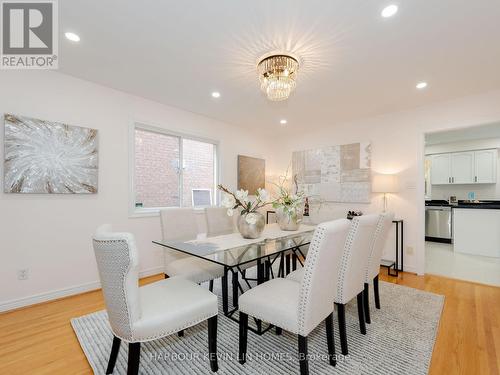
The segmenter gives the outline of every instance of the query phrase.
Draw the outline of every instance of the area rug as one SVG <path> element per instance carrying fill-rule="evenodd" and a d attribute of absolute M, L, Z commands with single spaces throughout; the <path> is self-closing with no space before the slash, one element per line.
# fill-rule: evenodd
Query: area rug
<path fill-rule="evenodd" d="M 380 281 L 381 310 L 374 309 L 374 301 L 370 301 L 372 323 L 367 326 L 367 335 L 360 335 L 356 303 L 350 303 L 346 308 L 349 355 L 344 357 L 339 354 L 337 366 L 333 367 L 328 364 L 326 336 L 324 324 L 319 325 L 309 336 L 310 374 L 427 374 L 444 302 L 444 296 Z M 278 375 L 299 374 L 297 355 L 297 337 L 285 331 L 278 337 L 272 329 L 260 337 L 249 331 L 248 340 L 248 359 L 245 365 L 240 365 L 237 360 L 238 348 L 238 324 L 223 315 L 220 305 L 218 336 L 219 374 L 255 374 Z M 210 374 L 210 369 L 207 354 L 207 322 L 185 330 L 184 338 L 174 335 L 141 345 L 140 374 Z M 71 324 L 83 350 L 95 374 L 105 374 L 113 337 L 108 324 L 106 312 L 102 311 L 71 320 Z M 128 349 L 123 342 L 113 374 L 126 374 Z M 341 351 L 335 314 L 335 343 L 337 354 Z"/>

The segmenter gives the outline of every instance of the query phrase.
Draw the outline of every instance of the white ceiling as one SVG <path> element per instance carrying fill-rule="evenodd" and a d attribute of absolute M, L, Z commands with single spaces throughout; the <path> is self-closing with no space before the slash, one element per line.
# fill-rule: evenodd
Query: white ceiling
<path fill-rule="evenodd" d="M 278 120 L 287 118 L 287 130 L 306 131 L 314 127 L 331 126 L 339 122 L 416 107 L 429 103 L 500 88 L 500 0 L 442 0 L 436 1 L 414 0 L 395 1 L 365 0 L 238 0 L 184 0 L 174 1 L 142 0 L 72 0 L 59 2 L 61 36 L 66 31 L 73 31 L 80 35 L 82 41 L 76 45 L 60 37 L 60 70 L 65 73 L 240 126 L 253 127 L 262 132 L 272 131 L 283 132 Z M 269 102 L 260 91 L 255 66 L 259 56 L 274 50 L 292 51 L 303 59 L 296 91 L 287 102 Z M 380 18 L 380 10 L 391 2 L 399 5 L 399 14 L 389 19 Z M 430 86 L 424 91 L 415 90 L 415 83 L 428 80 Z M 221 99 L 211 97 L 211 91 L 221 91 Z"/>

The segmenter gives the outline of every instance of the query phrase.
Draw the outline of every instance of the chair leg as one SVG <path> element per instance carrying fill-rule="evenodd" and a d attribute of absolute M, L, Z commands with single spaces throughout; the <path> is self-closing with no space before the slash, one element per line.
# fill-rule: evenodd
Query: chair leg
<path fill-rule="evenodd" d="M 306 336 L 298 335 L 298 346 L 299 354 L 300 374 L 303 375 L 309 375 L 308 356 L 307 338 Z"/>
<path fill-rule="evenodd" d="M 379 277 L 378 275 L 374 278 L 373 283 L 374 287 L 375 305 L 376 309 L 380 309 L 380 305 L 379 288 Z"/>
<path fill-rule="evenodd" d="M 282 333 L 282 328 L 276 326 L 275 329 L 276 336 L 277 335 L 281 335 Z"/>
<path fill-rule="evenodd" d="M 182 331 L 178 331 L 178 337 L 183 337 L 184 335 L 184 330 L 180 330 Z"/>
<path fill-rule="evenodd" d="M 212 292 L 213 292 L 214 284 L 214 280 L 210 280 L 209 285 L 209 291 Z"/>
<path fill-rule="evenodd" d="M 112 374 L 115 366 L 120 347 L 121 341 L 121 339 L 115 336 L 114 335 L 112 346 L 110 357 L 108 362 L 108 366 L 106 372 L 106 374 Z"/>
<path fill-rule="evenodd" d="M 341 351 L 343 355 L 347 355 L 348 353 L 348 348 L 347 337 L 346 326 L 345 309 L 345 305 L 343 304 L 336 304 L 337 308 L 338 316 L 339 331 L 341 346 Z"/>
<path fill-rule="evenodd" d="M 333 311 L 325 320 L 326 331 L 327 339 L 328 352 L 329 356 L 329 361 L 330 365 L 335 366 L 336 366 L 336 357 L 335 348 L 334 337 L 333 316 Z"/>
<path fill-rule="evenodd" d="M 238 359 L 240 364 L 244 364 L 246 361 L 247 345 L 248 323 L 248 315 L 240 311 L 239 314 L 239 357 Z"/>
<path fill-rule="evenodd" d="M 366 334 L 366 328 L 364 311 L 363 304 L 363 292 L 359 292 L 357 296 L 357 302 L 358 314 L 360 329 L 361 334 Z"/>
<path fill-rule="evenodd" d="M 364 310 L 365 320 L 367 324 L 371 324 L 370 314 L 369 297 L 369 285 L 370 284 L 366 283 L 364 285 L 363 297 L 364 305 Z"/>
<path fill-rule="evenodd" d="M 216 315 L 208 319 L 208 341 L 209 351 L 210 367 L 213 372 L 218 372 L 217 349 L 217 315 Z"/>
<path fill-rule="evenodd" d="M 127 374 L 128 375 L 136 375 L 139 373 L 140 355 L 140 342 L 135 342 L 137 343 L 129 343 L 128 365 Z"/>

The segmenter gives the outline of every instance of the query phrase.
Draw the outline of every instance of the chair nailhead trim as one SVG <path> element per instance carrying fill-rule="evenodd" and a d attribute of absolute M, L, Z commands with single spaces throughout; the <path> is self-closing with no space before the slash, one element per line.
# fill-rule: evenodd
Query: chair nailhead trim
<path fill-rule="evenodd" d="M 156 340 L 172 334 L 177 332 L 181 330 L 189 328 L 204 321 L 205 321 L 214 316 L 216 316 L 219 314 L 209 314 L 186 323 L 183 325 L 177 328 L 168 331 L 164 331 L 156 335 L 143 338 L 139 340 L 129 341 L 132 342 L 146 342 Z"/>
<path fill-rule="evenodd" d="M 122 239 L 118 240 L 101 240 L 93 239 L 94 246 L 101 247 L 96 253 L 96 256 L 99 257 L 103 255 L 103 252 L 107 251 L 110 252 L 109 247 L 112 246 L 121 246 L 121 250 L 127 251 L 125 255 L 121 254 L 117 256 L 122 257 L 127 260 L 127 265 L 120 276 L 121 289 L 120 287 L 119 292 L 119 296 L 123 304 L 125 310 L 124 313 L 126 315 L 124 323 L 120 317 L 117 317 L 120 322 L 116 322 L 123 327 L 120 327 L 130 335 L 124 340 L 133 340 L 133 332 L 131 322 L 131 318 L 128 303 L 127 297 L 124 291 L 126 290 L 125 283 L 126 276 L 130 269 L 130 250 L 127 241 Z M 103 259 L 101 260 L 104 264 L 107 261 Z M 112 261 L 111 257 L 108 261 Z"/>
<path fill-rule="evenodd" d="M 315 231 L 310 245 L 308 254 L 304 268 L 304 273 L 300 288 L 298 312 L 298 326 L 299 332 L 304 333 L 305 331 L 305 319 L 306 307 L 309 304 L 312 275 L 314 267 L 318 259 L 319 251 L 319 246 L 323 241 L 325 234 L 325 230 L 322 226 L 318 226 Z"/>
<path fill-rule="evenodd" d="M 343 303 L 345 282 L 346 272 L 349 265 L 352 252 L 353 241 L 356 237 L 359 227 L 359 219 L 353 218 L 349 232 L 346 241 L 340 265 L 338 282 L 337 287 L 337 291 L 336 302 Z"/>
<path fill-rule="evenodd" d="M 371 268 L 373 261 L 374 252 L 375 248 L 375 244 L 379 238 L 382 232 L 385 222 L 385 214 L 381 214 L 379 217 L 376 228 L 374 236 L 371 242 L 370 247 L 371 248 L 368 260 L 368 264 L 366 270 L 365 276 L 365 280 L 368 284 L 369 276 L 369 272 Z"/>

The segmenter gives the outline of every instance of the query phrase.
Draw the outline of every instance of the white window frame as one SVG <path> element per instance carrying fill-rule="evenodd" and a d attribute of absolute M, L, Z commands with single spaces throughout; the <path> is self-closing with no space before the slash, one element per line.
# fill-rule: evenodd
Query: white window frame
<path fill-rule="evenodd" d="M 139 122 L 134 122 L 129 129 L 129 217 L 136 217 L 158 216 L 161 209 L 166 207 L 135 207 L 135 200 L 135 130 L 137 129 L 179 138 L 179 163 L 183 166 L 183 150 L 182 148 L 184 139 L 197 141 L 207 143 L 214 145 L 214 194 L 212 197 L 212 204 L 217 206 L 220 194 L 216 193 L 220 178 L 221 165 L 219 147 L 219 141 L 195 135 L 177 132 L 159 126 L 155 126 Z M 183 168 L 180 168 L 179 179 L 179 201 L 180 207 L 182 207 L 183 179 Z M 193 207 L 195 210 L 200 208 Z"/>

